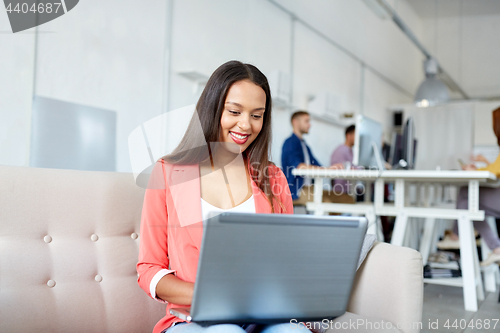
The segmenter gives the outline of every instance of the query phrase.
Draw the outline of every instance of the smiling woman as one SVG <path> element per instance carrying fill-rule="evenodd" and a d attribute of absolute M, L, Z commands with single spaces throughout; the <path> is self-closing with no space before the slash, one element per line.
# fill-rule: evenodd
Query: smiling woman
<path fill-rule="evenodd" d="M 233 161 L 238 161 L 236 154 L 241 154 L 246 168 L 245 172 L 266 195 L 273 211 L 284 208 L 282 201 L 271 190 L 270 173 L 280 170 L 269 160 L 270 152 L 272 103 L 269 85 L 266 76 L 255 66 L 237 61 L 230 61 L 217 68 L 209 79 L 196 106 L 196 111 L 179 145 L 170 155 L 164 156 L 163 160 L 171 164 L 184 165 L 200 164 L 200 173 L 202 177 L 224 166 L 224 181 L 231 184 L 232 189 L 239 186 L 228 179 L 230 169 L 235 170 Z M 233 171 L 234 179 L 246 179 L 245 174 L 236 175 Z M 202 127 L 203 135 L 199 131 L 198 123 Z M 208 202 L 218 202 L 214 199 L 208 198 Z M 220 206 L 228 206 L 219 201 Z M 202 179 L 202 198 L 204 188 Z"/>
<path fill-rule="evenodd" d="M 250 213 L 293 213 L 292 199 L 285 176 L 281 170 L 269 161 L 271 130 L 271 96 L 267 79 L 255 66 L 235 61 L 230 61 L 220 66 L 210 77 L 197 104 L 195 112 L 186 132 L 177 148 L 169 155 L 163 157 L 155 165 L 150 181 L 161 181 L 163 186 L 148 186 L 145 195 L 141 223 L 141 245 L 137 268 L 139 285 L 152 298 L 161 302 L 168 302 L 166 316 L 157 323 L 153 333 L 167 332 L 243 332 L 254 325 L 216 325 L 204 328 L 193 323 L 185 324 L 183 320 L 170 314 L 169 309 L 191 305 L 203 231 L 202 221 L 208 217 L 210 212 L 236 211 Z M 293 328 L 288 324 L 265 326 L 261 333 L 287 332 Z"/>
<path fill-rule="evenodd" d="M 232 142 L 237 144 L 242 152 L 253 142 L 262 129 L 263 121 L 263 116 L 265 109 L 266 96 L 264 90 L 249 80 L 243 80 L 235 83 L 229 89 L 221 119 L 222 136 L 221 141 L 226 142 Z"/>

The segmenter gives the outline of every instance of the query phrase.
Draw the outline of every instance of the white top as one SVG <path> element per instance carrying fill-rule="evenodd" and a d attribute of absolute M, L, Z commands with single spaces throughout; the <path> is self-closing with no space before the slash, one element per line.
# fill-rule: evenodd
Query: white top
<path fill-rule="evenodd" d="M 212 205 L 201 198 L 202 219 L 205 220 L 207 219 L 210 212 L 222 213 L 223 212 L 237 212 L 252 213 L 256 213 L 254 199 L 253 195 L 242 203 L 232 208 L 228 209 L 222 209 Z M 165 275 L 175 273 L 175 271 L 173 270 L 162 269 L 156 273 L 150 283 L 150 292 L 152 297 L 162 303 L 168 303 L 156 297 L 156 287 L 161 278 Z"/>
<path fill-rule="evenodd" d="M 242 203 L 234 207 L 227 209 L 222 209 L 218 207 L 214 206 L 207 202 L 201 197 L 201 203 L 202 219 L 204 220 L 208 219 L 209 213 L 212 212 L 220 213 L 225 212 L 233 212 L 252 213 L 256 213 L 255 206 L 254 198 L 252 194 L 252 196 Z"/>

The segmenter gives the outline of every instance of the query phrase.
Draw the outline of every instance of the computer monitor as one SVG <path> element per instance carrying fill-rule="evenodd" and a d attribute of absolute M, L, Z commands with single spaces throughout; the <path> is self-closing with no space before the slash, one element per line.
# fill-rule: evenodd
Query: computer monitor
<path fill-rule="evenodd" d="M 353 148 L 353 164 L 367 168 L 377 168 L 383 170 L 384 168 L 383 159 L 381 154 L 382 138 L 383 133 L 382 124 L 374 120 L 359 114 L 356 118 L 355 141 Z"/>
<path fill-rule="evenodd" d="M 403 131 L 403 147 L 402 158 L 407 164 L 407 169 L 414 169 L 415 165 L 416 144 L 415 135 L 415 127 L 413 118 L 409 117 L 405 123 Z"/>
<path fill-rule="evenodd" d="M 392 149 L 390 144 L 386 142 L 383 142 L 382 145 L 382 152 L 381 150 L 382 156 L 385 162 L 389 162 L 390 155 L 391 149 Z"/>
<path fill-rule="evenodd" d="M 413 118 L 409 117 L 405 123 L 403 131 L 403 135 L 397 133 L 393 133 L 391 145 L 391 150 L 389 162 L 393 167 L 395 169 L 414 169 L 415 167 L 416 156 L 417 146 L 417 141 L 415 138 L 415 127 Z"/>
<path fill-rule="evenodd" d="M 389 158 L 388 162 L 393 166 L 396 166 L 402 158 L 403 143 L 403 139 L 401 134 L 395 132 L 392 134 L 391 145 L 391 149 Z"/>

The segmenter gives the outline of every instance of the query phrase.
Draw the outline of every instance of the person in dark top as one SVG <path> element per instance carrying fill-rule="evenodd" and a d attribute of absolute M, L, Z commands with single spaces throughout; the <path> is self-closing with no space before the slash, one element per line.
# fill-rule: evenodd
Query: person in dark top
<path fill-rule="evenodd" d="M 282 167 L 290 188 L 294 205 L 305 205 L 306 202 L 314 200 L 313 195 L 314 192 L 311 178 L 307 177 L 293 176 L 292 169 L 324 169 L 314 156 L 311 150 L 304 140 L 303 135 L 309 133 L 310 123 L 310 117 L 308 112 L 304 111 L 297 111 L 292 115 L 291 119 L 293 130 L 292 135 L 284 142 L 282 150 Z M 331 191 L 323 190 L 323 202 L 346 203 L 354 203 L 354 198 L 344 193 L 340 194 Z M 339 163 L 329 166 L 330 169 L 343 169 L 343 163 Z"/>

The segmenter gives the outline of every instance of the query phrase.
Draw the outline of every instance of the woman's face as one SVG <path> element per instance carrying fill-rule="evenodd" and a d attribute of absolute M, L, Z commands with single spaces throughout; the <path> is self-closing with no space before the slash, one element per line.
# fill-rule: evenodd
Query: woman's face
<path fill-rule="evenodd" d="M 239 152 L 243 152 L 256 138 L 262 129 L 266 102 L 266 95 L 263 89 L 249 80 L 242 80 L 234 83 L 230 88 L 227 95 L 221 118 L 221 142 L 228 143 L 227 147 L 231 152 L 233 147 L 239 147 Z"/>

